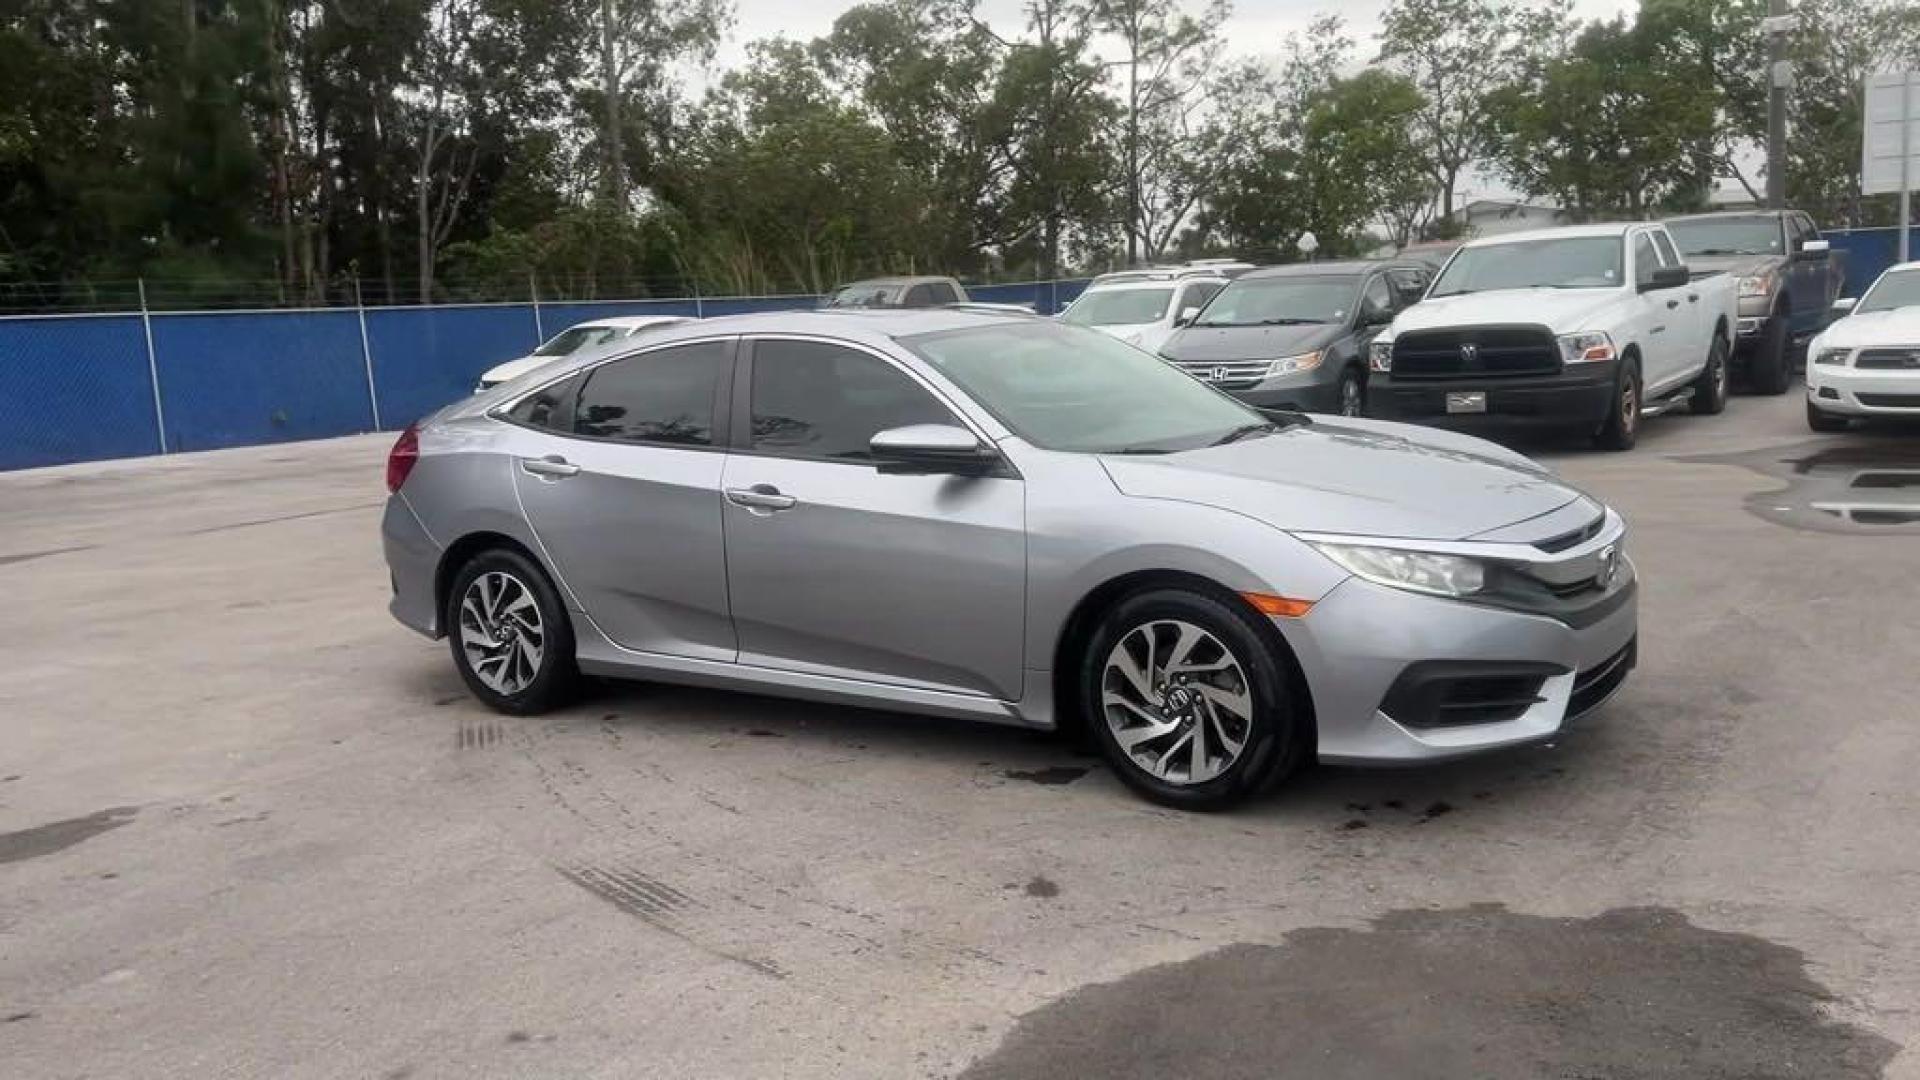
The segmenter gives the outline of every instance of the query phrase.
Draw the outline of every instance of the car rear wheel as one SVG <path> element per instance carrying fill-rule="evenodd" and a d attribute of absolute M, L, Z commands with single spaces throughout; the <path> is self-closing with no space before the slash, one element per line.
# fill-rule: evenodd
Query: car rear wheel
<path fill-rule="evenodd" d="M 1606 420 L 1595 437 L 1595 444 L 1599 449 L 1613 451 L 1630 451 L 1636 443 L 1642 405 L 1640 373 L 1637 359 L 1629 359 L 1624 363 L 1615 391 L 1613 403 Z"/>
<path fill-rule="evenodd" d="M 1701 415 L 1716 415 L 1724 411 L 1728 400 L 1729 382 L 1729 361 L 1730 349 L 1725 338 L 1715 334 L 1706 367 L 1693 385 L 1693 394 L 1690 400 L 1691 412 Z"/>
<path fill-rule="evenodd" d="M 1139 794 L 1164 805 L 1193 810 L 1222 810 L 1258 793 L 1291 772 L 1301 760 L 1309 740 L 1301 714 L 1289 691 L 1286 662 L 1257 621 L 1261 616 L 1222 597 L 1178 588 L 1138 593 L 1120 603 L 1095 631 L 1083 663 L 1082 694 L 1088 727 L 1121 780 Z"/>
<path fill-rule="evenodd" d="M 1820 433 L 1834 433 L 1846 431 L 1850 424 L 1846 417 L 1826 412 L 1817 407 L 1811 400 L 1806 403 L 1807 424 L 1812 431 Z"/>
<path fill-rule="evenodd" d="M 578 683 L 571 626 L 557 592 L 543 571 L 527 557 L 511 549 L 494 549 L 479 554 L 461 568 L 448 595 L 445 623 L 454 663 L 473 695 L 492 709 L 514 715 L 534 715 L 548 711 L 570 699 Z"/>

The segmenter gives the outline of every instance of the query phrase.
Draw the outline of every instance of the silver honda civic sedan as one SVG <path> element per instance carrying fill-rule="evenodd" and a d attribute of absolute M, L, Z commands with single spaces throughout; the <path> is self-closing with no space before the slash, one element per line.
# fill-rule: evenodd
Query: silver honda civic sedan
<path fill-rule="evenodd" d="M 570 358 L 443 409 L 401 435 L 389 460 L 384 539 L 397 619 L 431 638 L 448 637 L 453 662 L 477 698 L 503 713 L 533 714 L 563 703 L 583 673 L 725 687 L 853 705 L 1090 733 L 1125 783 L 1152 800 L 1195 809 L 1229 806 L 1311 761 L 1413 764 L 1544 740 L 1612 694 L 1636 662 L 1636 584 L 1619 515 L 1514 452 L 1462 435 L 1379 422 L 1259 413 L 1151 356 L 1091 330 L 1031 318 L 939 310 L 802 312 L 706 319 Z"/>

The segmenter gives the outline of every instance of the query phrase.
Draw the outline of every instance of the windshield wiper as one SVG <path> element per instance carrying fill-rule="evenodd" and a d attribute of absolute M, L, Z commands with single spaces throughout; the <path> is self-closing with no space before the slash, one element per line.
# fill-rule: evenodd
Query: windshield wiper
<path fill-rule="evenodd" d="M 1705 248 L 1685 253 L 1687 255 L 1720 256 L 1730 256 L 1760 254 L 1757 252 L 1741 249 L 1711 248 Z"/>
<path fill-rule="evenodd" d="M 1279 429 L 1283 425 L 1273 421 L 1266 421 L 1239 426 L 1227 432 L 1209 445 L 1218 446 L 1229 444 L 1254 435 L 1268 433 Z"/>
<path fill-rule="evenodd" d="M 1257 325 L 1297 325 L 1324 324 L 1327 320 L 1310 318 L 1292 317 L 1278 317 L 1260 320 Z"/>
<path fill-rule="evenodd" d="M 1463 295 L 1469 295 L 1479 291 L 1471 288 L 1463 288 L 1440 292 L 1436 292 L 1432 294 L 1432 298 L 1438 298 Z"/>

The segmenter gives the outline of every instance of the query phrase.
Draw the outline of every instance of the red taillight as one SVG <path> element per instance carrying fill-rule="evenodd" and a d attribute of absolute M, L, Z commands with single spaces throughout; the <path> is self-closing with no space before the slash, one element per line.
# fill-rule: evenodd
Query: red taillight
<path fill-rule="evenodd" d="M 390 493 L 397 493 L 406 481 L 418 459 L 419 451 L 417 428 L 410 424 L 399 436 L 390 452 L 386 468 L 386 484 Z"/>

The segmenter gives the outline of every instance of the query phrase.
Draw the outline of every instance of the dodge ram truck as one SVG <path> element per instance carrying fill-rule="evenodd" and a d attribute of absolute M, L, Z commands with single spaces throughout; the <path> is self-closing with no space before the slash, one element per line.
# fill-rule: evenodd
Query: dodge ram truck
<path fill-rule="evenodd" d="M 1777 395 L 1786 391 L 1792 370 L 1792 350 L 1825 328 L 1845 282 L 1844 252 L 1832 250 L 1806 213 L 1794 210 L 1725 212 L 1672 218 L 1665 222 L 1683 258 L 1695 272 L 1718 271 L 1737 279 L 1739 299 L 1733 366 L 1755 392 Z"/>
<path fill-rule="evenodd" d="M 1600 448 L 1625 451 L 1635 444 L 1641 419 L 1686 404 L 1694 413 L 1715 414 L 1725 408 L 1737 302 L 1734 279 L 1722 273 L 1694 277 L 1664 226 L 1645 222 L 1578 226 L 1509 234 L 1467 242 L 1449 258 L 1421 302 L 1401 311 L 1369 347 L 1369 412 L 1384 418 L 1444 426 L 1553 428 L 1589 435 Z"/>

